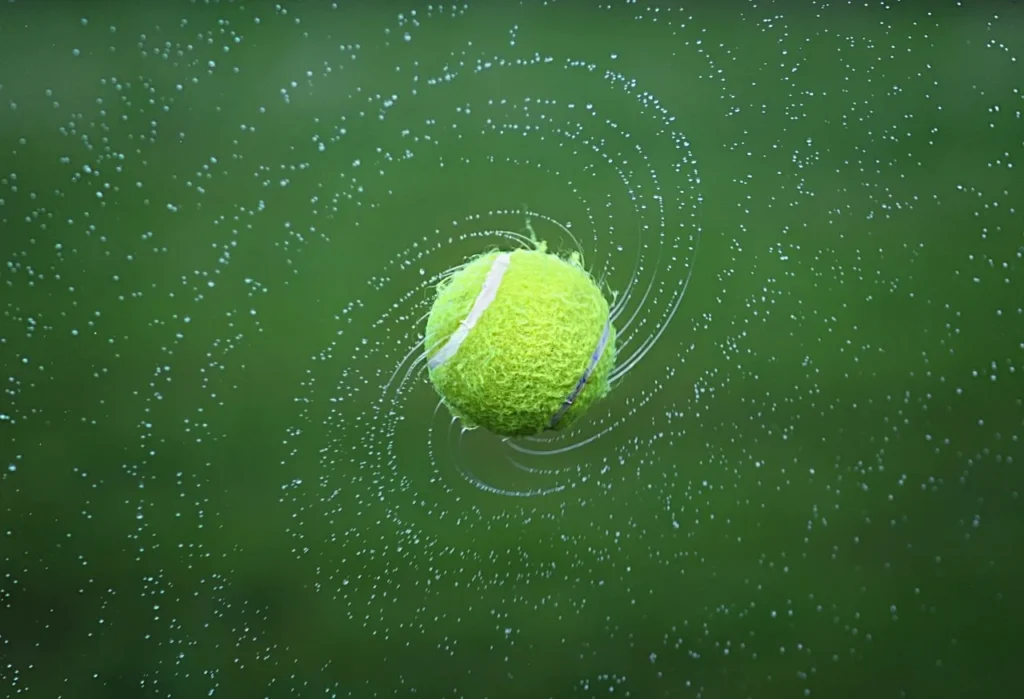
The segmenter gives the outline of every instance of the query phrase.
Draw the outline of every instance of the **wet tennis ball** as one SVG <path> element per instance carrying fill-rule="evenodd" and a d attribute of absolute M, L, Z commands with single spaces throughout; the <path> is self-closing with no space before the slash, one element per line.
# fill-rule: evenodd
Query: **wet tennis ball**
<path fill-rule="evenodd" d="M 576 255 L 565 258 L 548 252 L 541 242 L 533 249 L 519 249 L 509 252 L 491 251 L 474 258 L 440 283 L 426 325 L 424 341 L 430 380 L 450 412 L 469 428 L 481 427 L 501 436 L 525 436 L 568 427 L 609 391 L 609 377 L 615 362 L 615 330 L 611 322 L 609 304 Z"/>

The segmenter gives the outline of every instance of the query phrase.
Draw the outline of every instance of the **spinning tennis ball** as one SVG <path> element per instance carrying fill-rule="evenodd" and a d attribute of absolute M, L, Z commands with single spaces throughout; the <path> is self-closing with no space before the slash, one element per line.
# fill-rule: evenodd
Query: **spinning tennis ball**
<path fill-rule="evenodd" d="M 567 259 L 547 252 L 542 243 L 535 249 L 520 249 L 510 252 L 492 251 L 478 256 L 441 282 L 428 319 L 424 339 L 430 380 L 452 414 L 470 428 L 481 427 L 501 436 L 524 436 L 568 427 L 609 391 L 609 377 L 615 361 L 615 335 L 606 298 L 575 255 Z"/>

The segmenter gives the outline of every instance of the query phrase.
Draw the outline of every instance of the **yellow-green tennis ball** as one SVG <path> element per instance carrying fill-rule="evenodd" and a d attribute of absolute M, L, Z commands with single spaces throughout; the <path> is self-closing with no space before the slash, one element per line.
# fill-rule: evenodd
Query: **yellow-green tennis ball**
<path fill-rule="evenodd" d="M 543 245 L 537 249 L 522 249 L 511 252 L 490 252 L 477 257 L 440 283 L 426 326 L 424 341 L 430 380 L 452 414 L 470 428 L 481 427 L 501 436 L 523 436 L 564 428 L 574 422 L 609 391 L 609 377 L 615 361 L 615 335 L 606 298 L 575 256 L 567 259 L 547 253 Z"/>

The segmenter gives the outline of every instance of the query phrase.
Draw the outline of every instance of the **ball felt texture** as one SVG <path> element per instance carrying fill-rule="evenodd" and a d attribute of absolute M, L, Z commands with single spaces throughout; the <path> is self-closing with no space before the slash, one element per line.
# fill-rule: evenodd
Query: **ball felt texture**
<path fill-rule="evenodd" d="M 566 258 L 548 253 L 542 243 L 535 249 L 521 249 L 510 252 L 492 251 L 476 257 L 440 283 L 427 323 L 424 340 L 430 380 L 453 416 L 469 428 L 481 427 L 500 436 L 525 436 L 568 427 L 609 391 L 609 377 L 615 361 L 615 331 L 609 316 L 609 304 L 576 255 Z"/>

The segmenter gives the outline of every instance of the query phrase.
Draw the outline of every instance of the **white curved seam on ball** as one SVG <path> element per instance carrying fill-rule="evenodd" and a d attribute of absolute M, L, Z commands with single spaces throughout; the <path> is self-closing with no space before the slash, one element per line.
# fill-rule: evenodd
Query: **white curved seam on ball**
<path fill-rule="evenodd" d="M 429 360 L 428 365 L 430 369 L 436 369 L 454 356 L 470 332 L 484 312 L 494 300 L 510 261 L 510 253 L 502 253 L 497 257 L 488 271 L 484 283 L 471 308 L 470 312 L 437 354 Z"/>
<path fill-rule="evenodd" d="M 596 348 L 591 357 L 589 364 L 575 386 L 573 390 L 563 402 L 550 421 L 547 429 L 553 430 L 572 406 L 589 381 L 604 353 L 610 337 L 611 323 L 610 313 L 606 320 Z"/>

